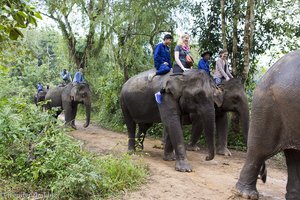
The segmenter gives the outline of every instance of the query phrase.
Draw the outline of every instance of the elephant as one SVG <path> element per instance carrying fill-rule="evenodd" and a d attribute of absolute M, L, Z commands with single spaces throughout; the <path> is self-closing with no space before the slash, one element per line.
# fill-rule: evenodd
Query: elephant
<path fill-rule="evenodd" d="M 258 199 L 259 195 L 256 187 L 257 179 L 259 173 L 266 160 L 281 151 L 284 151 L 288 171 L 287 192 L 285 196 L 287 200 L 298 200 L 300 196 L 300 120 L 299 116 L 300 110 L 300 70 L 300 50 L 298 50 L 287 54 L 277 61 L 266 73 L 258 83 L 254 91 L 248 140 L 248 146 L 246 160 L 240 174 L 236 187 L 238 194 L 245 198 Z"/>
<path fill-rule="evenodd" d="M 45 100 L 45 97 L 47 93 L 47 90 L 42 90 L 44 91 L 41 91 L 34 95 L 34 102 L 37 106 L 38 104 L 38 103 Z"/>
<path fill-rule="evenodd" d="M 88 84 L 84 83 L 80 84 L 76 84 L 70 83 L 64 87 L 59 87 L 59 86 L 49 90 L 46 95 L 45 100 L 49 100 L 46 105 L 45 104 L 46 109 L 50 109 L 54 107 L 58 107 L 62 109 L 58 111 L 57 116 L 61 113 L 62 110 L 64 110 L 65 120 L 66 123 L 71 125 L 72 127 L 76 129 L 75 123 L 75 119 L 77 112 L 77 105 L 80 104 L 84 104 L 86 111 L 86 121 L 84 125 L 85 128 L 89 126 L 90 121 L 91 105 L 91 92 Z"/>
<path fill-rule="evenodd" d="M 123 86 L 121 92 L 121 106 L 123 114 L 128 131 L 128 151 L 135 151 L 136 145 L 136 137 L 135 132 L 137 123 L 139 128 L 137 138 L 143 140 L 144 136 L 153 123 L 157 123 L 162 122 L 166 133 L 166 138 L 164 152 L 164 160 L 172 160 L 176 159 L 175 168 L 177 171 L 186 172 L 192 171 L 192 167 L 188 162 L 186 155 L 182 127 L 182 122 L 183 116 L 193 113 L 196 117 L 201 117 L 205 123 L 204 130 L 208 148 L 208 155 L 205 160 L 212 160 L 215 154 L 214 139 L 214 132 L 215 116 L 214 103 L 220 104 L 218 91 L 212 79 L 202 70 L 192 69 L 181 74 L 173 74 L 169 73 L 162 76 L 155 76 L 152 81 L 148 81 L 148 74 L 153 73 L 154 70 L 143 72 L 129 79 Z M 161 90 L 163 100 L 161 104 L 156 103 L 154 94 Z M 173 149 L 176 151 L 174 156 Z"/>
<path fill-rule="evenodd" d="M 217 149 L 216 154 L 230 156 L 231 154 L 227 147 L 228 125 L 228 121 L 227 112 L 236 112 L 241 119 L 242 129 L 245 141 L 247 140 L 248 131 L 249 125 L 249 111 L 248 102 L 244 87 L 241 80 L 235 78 L 228 81 L 223 82 L 223 84 L 219 86 L 222 92 L 222 104 L 219 108 L 216 104 L 215 106 L 216 126 L 216 131 L 218 138 L 217 145 Z M 192 136 L 190 141 L 187 146 L 187 150 L 199 150 L 198 146 L 196 145 L 199 139 L 203 129 L 201 118 L 196 118 L 191 115 L 191 120 L 193 125 L 192 132 Z"/>

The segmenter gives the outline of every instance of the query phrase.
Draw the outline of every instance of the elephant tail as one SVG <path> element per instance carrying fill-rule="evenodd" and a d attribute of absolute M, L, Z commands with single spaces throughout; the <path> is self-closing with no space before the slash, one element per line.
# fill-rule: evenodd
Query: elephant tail
<path fill-rule="evenodd" d="M 263 183 L 265 183 L 267 178 L 267 171 L 265 162 L 264 162 L 261 167 L 258 178 L 261 179 Z"/>

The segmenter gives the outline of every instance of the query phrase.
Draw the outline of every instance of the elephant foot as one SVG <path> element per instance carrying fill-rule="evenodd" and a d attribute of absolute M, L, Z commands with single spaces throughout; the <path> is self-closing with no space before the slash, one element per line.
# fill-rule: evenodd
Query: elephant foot
<path fill-rule="evenodd" d="M 225 147 L 223 148 L 218 148 L 216 153 L 219 155 L 230 156 L 233 154 L 229 151 L 229 149 Z"/>
<path fill-rule="evenodd" d="M 75 124 L 71 124 L 71 128 L 75 129 L 76 131 L 77 129 L 77 128 Z"/>
<path fill-rule="evenodd" d="M 186 145 L 186 150 L 189 151 L 200 151 L 200 147 L 198 145 L 189 143 Z"/>
<path fill-rule="evenodd" d="M 82 126 L 85 128 L 86 128 L 90 125 L 86 123 Z"/>
<path fill-rule="evenodd" d="M 135 150 L 133 149 L 128 149 L 127 152 L 127 154 L 131 155 L 135 153 Z"/>
<path fill-rule="evenodd" d="M 176 158 L 174 152 L 170 152 L 172 153 L 164 153 L 164 155 L 163 160 L 168 161 L 172 161 L 176 160 Z"/>
<path fill-rule="evenodd" d="M 192 172 L 192 166 L 188 163 L 187 159 L 183 160 L 177 160 L 175 165 L 175 169 L 176 171 L 185 172 Z"/>
<path fill-rule="evenodd" d="M 143 143 L 138 143 L 135 148 L 136 151 L 143 151 L 144 148 Z"/>
<path fill-rule="evenodd" d="M 257 190 L 255 189 L 249 189 L 247 188 L 243 185 L 238 182 L 236 185 L 235 190 L 236 188 L 237 195 L 242 197 L 243 198 L 248 199 L 255 200 L 259 199 L 259 194 Z"/>
<path fill-rule="evenodd" d="M 134 145 L 130 145 L 129 143 L 127 153 L 129 154 L 133 154 L 135 151 L 135 146 Z"/>

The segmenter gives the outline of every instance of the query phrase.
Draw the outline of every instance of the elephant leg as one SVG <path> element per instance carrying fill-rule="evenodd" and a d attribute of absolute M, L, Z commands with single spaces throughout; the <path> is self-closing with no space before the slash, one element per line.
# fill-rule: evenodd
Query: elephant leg
<path fill-rule="evenodd" d="M 282 125 L 279 120 L 277 124 L 273 125 L 273 126 L 267 123 L 260 117 L 254 116 L 258 118 L 253 118 L 249 133 L 248 148 L 247 153 L 246 160 L 242 169 L 240 175 L 239 179 L 236 185 L 236 189 L 239 195 L 245 198 L 258 199 L 259 195 L 256 186 L 258 175 L 260 175 L 263 182 L 266 182 L 266 177 L 265 160 L 276 154 L 281 149 L 277 145 L 278 139 L 281 134 L 281 127 Z M 276 119 L 273 120 L 276 121 Z"/>
<path fill-rule="evenodd" d="M 71 127 L 76 129 L 76 127 L 74 127 L 73 122 L 73 108 L 70 102 L 63 102 L 63 107 L 65 118 L 65 122 L 66 124 L 71 126 Z"/>
<path fill-rule="evenodd" d="M 170 145 L 169 144 L 168 140 L 170 139 L 173 149 L 174 147 L 176 157 L 175 170 L 182 172 L 191 172 L 192 168 L 187 159 L 184 142 L 183 132 L 182 128 L 181 119 L 181 115 L 180 108 L 177 101 L 170 96 L 166 94 L 164 97 L 164 101 L 159 106 L 158 105 L 160 114 L 161 120 L 166 129 L 167 134 L 168 134 L 167 138 L 166 145 Z"/>
<path fill-rule="evenodd" d="M 292 149 L 288 149 L 284 151 L 286 158 L 286 162 L 288 170 L 288 174 L 287 191 L 286 196 L 285 196 L 287 200 L 295 200 L 299 199 L 300 195 L 300 151 L 298 150 Z"/>
<path fill-rule="evenodd" d="M 143 150 L 144 148 L 143 144 L 146 134 L 147 130 L 153 125 L 150 123 L 139 123 L 138 126 L 139 127 L 137 137 L 137 141 L 136 148 L 140 150 Z"/>
<path fill-rule="evenodd" d="M 136 124 L 130 114 L 128 110 L 125 106 L 126 105 L 120 105 L 122 106 L 122 110 L 124 117 L 128 132 L 128 152 L 132 152 L 135 151 L 135 138 L 136 128 Z"/>
<path fill-rule="evenodd" d="M 231 152 L 228 150 L 227 146 L 228 128 L 228 118 L 227 113 L 223 113 L 217 116 L 216 117 L 216 131 L 218 139 L 217 146 L 217 154 L 221 155 L 230 156 L 231 156 Z"/>
<path fill-rule="evenodd" d="M 176 170 L 182 172 L 189 172 L 193 171 L 191 166 L 188 162 L 185 149 L 184 142 L 183 133 L 181 124 L 181 120 L 179 115 L 167 115 L 167 118 L 164 123 L 167 129 L 167 138 L 165 150 L 166 151 L 170 150 L 170 144 L 175 150 L 176 159 L 175 168 Z M 167 141 L 170 139 L 171 142 Z"/>
<path fill-rule="evenodd" d="M 285 135 L 285 130 L 284 125 L 281 118 L 281 112 L 278 111 L 274 105 L 273 98 L 268 96 L 267 98 L 254 99 L 252 107 L 252 115 L 247 144 L 248 147 L 247 152 L 246 160 L 244 165 L 240 173 L 239 179 L 236 185 L 236 189 L 238 193 L 242 196 L 246 198 L 258 199 L 258 192 L 256 188 L 256 184 L 258 176 L 265 161 L 267 159 L 279 152 L 283 147 L 279 144 L 282 142 Z M 267 177 L 262 177 L 262 180 L 265 181 Z M 260 175 L 265 176 L 266 172 Z"/>
<path fill-rule="evenodd" d="M 163 159 L 166 161 L 172 161 L 176 160 L 176 158 L 174 152 L 174 148 L 173 148 L 171 140 L 166 128 L 164 128 L 164 139 L 165 137 L 164 143 L 165 141 L 164 150 L 164 155 Z"/>
<path fill-rule="evenodd" d="M 75 106 L 72 106 L 71 113 L 72 111 L 71 115 L 72 113 L 71 120 L 71 126 L 76 129 L 75 120 L 77 113 L 77 105 L 73 105 Z"/>
<path fill-rule="evenodd" d="M 203 123 L 200 119 L 200 116 L 197 115 L 196 117 L 196 115 L 192 117 L 192 135 L 190 141 L 187 145 L 187 150 L 190 151 L 199 151 L 200 149 L 197 143 L 199 141 L 201 134 L 203 130 Z"/>
<path fill-rule="evenodd" d="M 260 154 L 260 152 L 255 152 L 258 150 L 257 149 L 248 149 L 246 161 L 240 173 L 240 177 L 237 184 L 236 185 L 236 189 L 239 195 L 243 197 L 243 198 L 252 199 L 258 199 L 259 195 L 256 186 L 258 176 L 261 168 L 268 156 L 267 154 Z"/>

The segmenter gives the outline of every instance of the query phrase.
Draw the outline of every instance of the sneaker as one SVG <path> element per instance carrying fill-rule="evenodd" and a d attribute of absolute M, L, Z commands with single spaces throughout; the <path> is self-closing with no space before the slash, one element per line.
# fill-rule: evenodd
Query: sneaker
<path fill-rule="evenodd" d="M 148 76 L 148 80 L 151 81 L 152 81 L 152 80 L 156 74 L 157 73 L 150 73 Z"/>
<path fill-rule="evenodd" d="M 155 93 L 155 99 L 158 104 L 161 104 L 162 102 L 162 96 L 160 92 L 156 92 L 158 93 Z"/>

